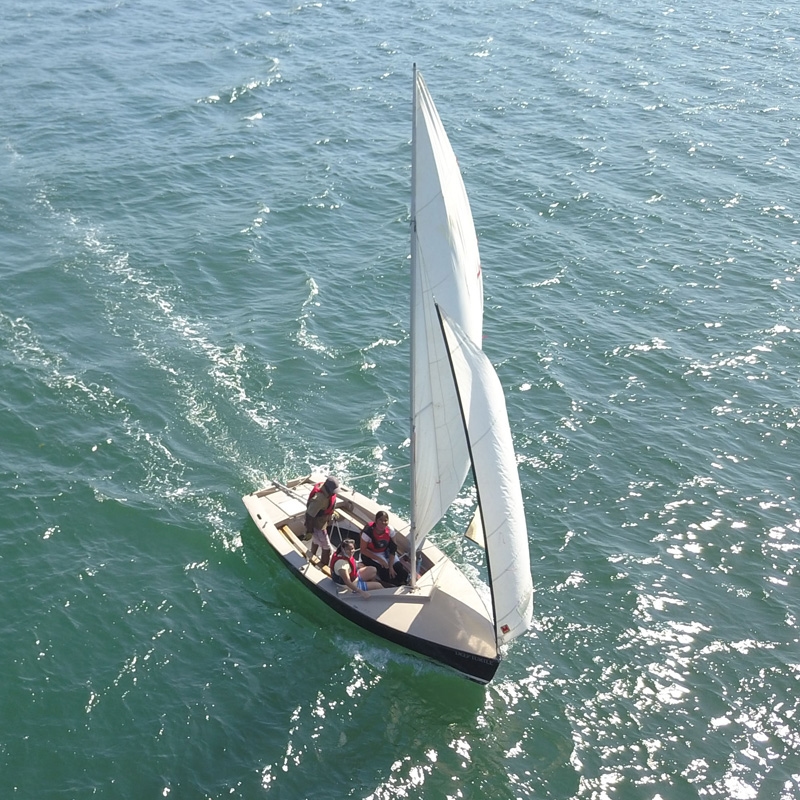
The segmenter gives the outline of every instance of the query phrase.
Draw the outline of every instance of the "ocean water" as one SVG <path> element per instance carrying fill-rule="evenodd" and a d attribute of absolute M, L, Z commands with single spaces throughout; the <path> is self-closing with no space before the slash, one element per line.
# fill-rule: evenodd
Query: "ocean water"
<path fill-rule="evenodd" d="M 510 0 L 506 2 L 156 2 L 149 0 L 4 3 L 0 31 L 0 691 L 0 796 L 26 798 L 578 798 L 787 800 L 800 796 L 800 675 L 798 557 L 800 175 L 800 56 L 797 3 Z M 411 66 L 416 62 L 427 80 L 462 166 L 480 240 L 487 300 L 484 345 L 506 389 L 526 505 L 536 594 L 534 629 L 513 645 L 493 684 L 480 688 L 356 629 L 307 594 L 262 543 L 239 498 L 272 477 L 329 469 L 402 514 L 408 510 L 408 203 L 410 172 Z M 469 492 L 435 535 L 468 570 L 478 557 L 458 537 L 468 515 Z"/>

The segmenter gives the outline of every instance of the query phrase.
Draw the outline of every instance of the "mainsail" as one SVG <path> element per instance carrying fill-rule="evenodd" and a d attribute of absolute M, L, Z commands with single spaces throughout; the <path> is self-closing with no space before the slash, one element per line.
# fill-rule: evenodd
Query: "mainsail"
<path fill-rule="evenodd" d="M 472 462 L 486 549 L 498 644 L 507 643 L 528 629 L 531 621 L 533 593 L 525 516 L 516 460 L 502 385 L 490 361 L 465 333 L 443 310 L 439 308 L 442 331 L 446 340 Z"/>
<path fill-rule="evenodd" d="M 444 514 L 457 495 L 469 470 L 469 461 L 457 400 L 434 303 L 434 299 L 479 348 L 482 334 L 483 294 L 477 239 L 467 195 L 455 156 L 439 116 L 421 75 L 414 70 L 414 119 L 412 149 L 412 278 L 411 316 L 412 536 L 419 544 Z"/>

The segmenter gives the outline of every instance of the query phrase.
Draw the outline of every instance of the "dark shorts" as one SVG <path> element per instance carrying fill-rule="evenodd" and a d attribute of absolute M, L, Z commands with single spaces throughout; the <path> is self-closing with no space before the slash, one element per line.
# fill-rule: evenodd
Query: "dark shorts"
<path fill-rule="evenodd" d="M 364 565 L 376 567 L 378 578 L 382 583 L 397 586 L 401 586 L 407 584 L 409 577 L 409 573 L 405 566 L 399 563 L 394 564 L 395 577 L 391 578 L 388 568 L 371 559 L 362 552 L 361 555 L 361 560 Z"/>

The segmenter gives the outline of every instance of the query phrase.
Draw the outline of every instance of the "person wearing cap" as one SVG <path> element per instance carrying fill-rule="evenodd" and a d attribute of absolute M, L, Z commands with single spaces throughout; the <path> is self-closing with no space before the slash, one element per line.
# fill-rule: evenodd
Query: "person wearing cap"
<path fill-rule="evenodd" d="M 333 516 L 337 498 L 336 491 L 339 486 L 339 482 L 334 476 L 330 476 L 323 482 L 317 483 L 312 489 L 308 497 L 305 519 L 306 533 L 311 535 L 312 541 L 310 549 L 310 558 L 320 549 L 320 561 L 322 566 L 327 566 L 329 562 L 331 553 L 331 544 L 328 532 L 328 525 Z"/>

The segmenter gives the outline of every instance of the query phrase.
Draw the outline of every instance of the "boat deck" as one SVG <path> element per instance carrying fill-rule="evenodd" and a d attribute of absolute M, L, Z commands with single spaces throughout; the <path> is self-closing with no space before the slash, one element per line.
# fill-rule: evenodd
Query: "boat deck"
<path fill-rule="evenodd" d="M 327 567 L 322 567 L 317 559 L 310 561 L 306 555 L 311 541 L 304 541 L 305 501 L 315 481 L 309 476 L 284 485 L 276 483 L 244 497 L 243 501 L 259 529 L 287 566 L 326 602 L 351 620 L 383 637 L 449 665 L 479 681 L 489 680 L 497 667 L 498 654 L 492 618 L 476 588 L 442 551 L 429 541 L 421 549 L 420 575 L 414 588 L 406 586 L 371 590 L 367 599 L 334 582 Z M 345 487 L 341 487 L 337 492 L 338 521 L 332 525 L 331 538 L 335 545 L 350 534 L 358 542 L 362 527 L 373 519 L 380 506 L 370 499 Z M 401 551 L 406 549 L 407 522 L 389 512 L 389 523 L 397 533 L 397 541 Z"/>

